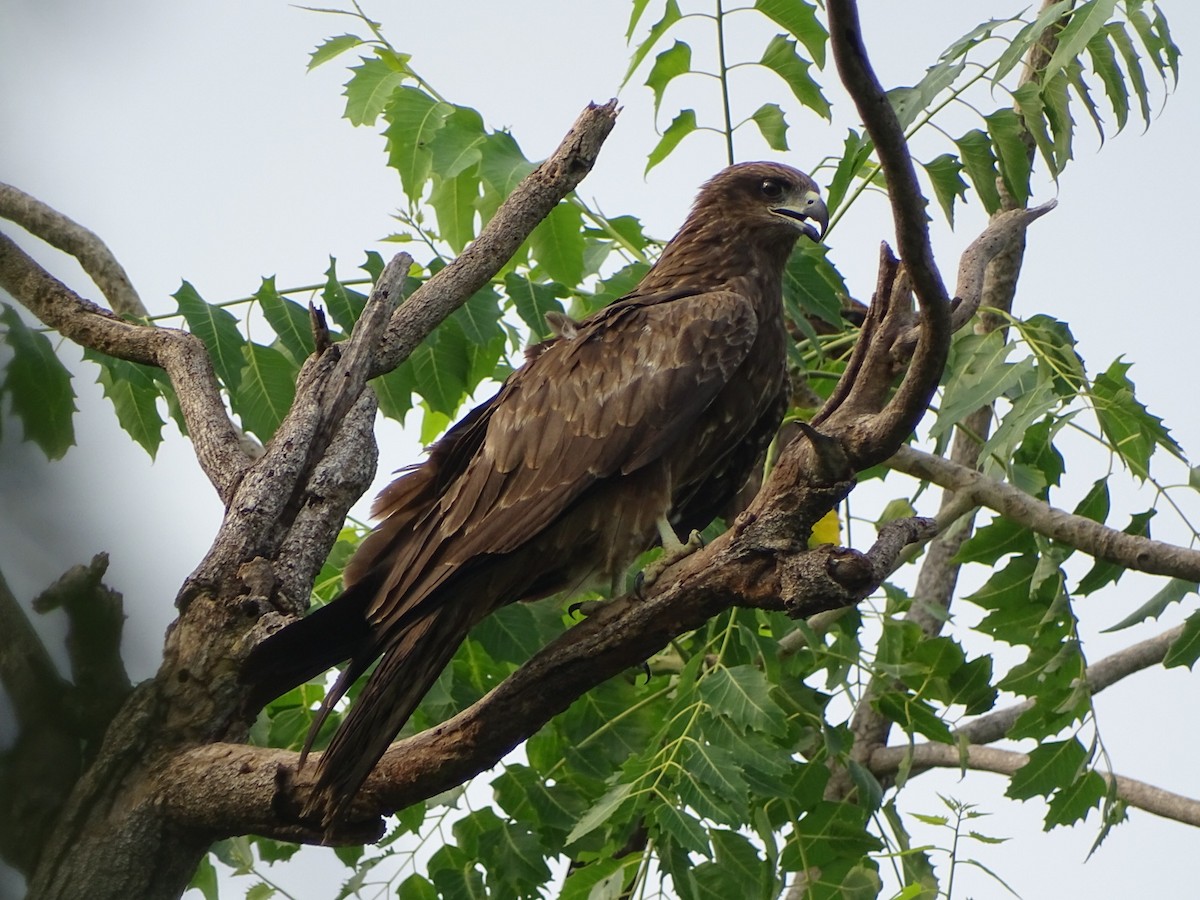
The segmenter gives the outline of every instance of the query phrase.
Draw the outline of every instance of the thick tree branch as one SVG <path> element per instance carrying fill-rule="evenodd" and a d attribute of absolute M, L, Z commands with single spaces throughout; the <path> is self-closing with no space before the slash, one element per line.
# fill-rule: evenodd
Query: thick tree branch
<path fill-rule="evenodd" d="M 870 756 L 869 767 L 876 776 L 892 775 L 910 760 L 914 769 L 945 768 L 966 768 L 1011 776 L 1029 761 L 1029 755 L 1015 751 L 972 745 L 961 748 L 955 745 L 924 743 L 913 746 L 880 748 Z M 1200 801 L 1170 792 L 1146 783 L 1120 775 L 1100 773 L 1110 783 L 1115 781 L 1118 798 L 1130 806 L 1192 826 L 1200 826 Z"/>
<path fill-rule="evenodd" d="M 373 288 L 349 339 L 308 360 L 300 373 L 295 399 L 259 461 L 246 472 L 228 506 L 226 515 L 210 550 L 180 591 L 179 604 L 185 607 L 192 596 L 235 577 L 243 565 L 256 558 L 277 559 L 280 547 L 305 504 L 310 476 L 343 425 L 347 413 L 363 392 L 370 367 L 390 318 L 399 303 L 405 276 L 413 260 L 407 253 L 399 253 L 389 263 Z M 294 585 L 302 594 L 289 602 L 307 601 L 307 585 Z M 359 416 L 356 421 L 360 429 L 369 430 L 374 421 Z M 328 544 L 312 548 L 315 554 L 327 554 Z"/>
<path fill-rule="evenodd" d="M 604 105 L 588 104 L 553 154 L 522 180 L 471 244 L 458 257 L 419 288 L 397 313 L 389 328 L 371 372 L 374 377 L 398 366 L 435 327 L 492 278 L 512 256 L 536 226 L 590 171 L 605 140 L 615 124 L 618 109 L 615 98 Z"/>
<path fill-rule="evenodd" d="M 997 481 L 969 468 L 940 457 L 907 447 L 898 451 L 887 463 L 889 467 L 956 492 L 1036 532 L 1076 548 L 1094 557 L 1150 574 L 1172 576 L 1195 582 L 1200 580 L 1200 551 L 1125 533 L 1080 516 L 1070 514 L 1050 506 L 1008 484 Z"/>
<path fill-rule="evenodd" d="M 379 815 L 440 793 L 487 769 L 589 689 L 647 659 L 678 636 L 734 605 L 752 605 L 806 615 L 855 603 L 875 589 L 909 539 L 923 535 L 930 526 L 923 520 L 891 523 L 865 555 L 826 547 L 778 557 L 755 544 L 754 515 L 746 514 L 732 530 L 668 571 L 648 597 L 615 600 L 544 648 L 486 697 L 445 723 L 393 745 L 365 785 L 347 823 L 328 835 L 317 822 L 303 822 L 297 817 L 311 789 L 314 766 L 296 771 L 297 753 L 224 744 L 189 749 L 164 767 L 158 779 L 157 795 L 182 825 L 227 833 L 253 832 L 311 842 L 360 843 Z"/>
<path fill-rule="evenodd" d="M 41 240 L 75 257 L 117 314 L 144 318 L 148 313 L 125 271 L 110 250 L 97 235 L 42 202 L 11 185 L 0 183 L 0 216 L 16 223 Z"/>
<path fill-rule="evenodd" d="M 226 504 L 251 460 L 243 446 L 241 436 L 227 415 L 208 353 L 199 339 L 184 331 L 131 323 L 83 298 L 49 274 L 5 235 L 0 234 L 0 286 L 45 324 L 80 345 L 122 359 L 165 369 L 173 385 L 200 465 Z"/>

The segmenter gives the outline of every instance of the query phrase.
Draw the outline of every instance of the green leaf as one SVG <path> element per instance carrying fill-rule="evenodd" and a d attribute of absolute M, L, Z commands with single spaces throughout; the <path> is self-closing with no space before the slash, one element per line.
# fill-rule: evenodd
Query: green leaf
<path fill-rule="evenodd" d="M 1005 341 L 1003 332 L 994 331 L 982 336 L 966 334 L 956 342 L 954 374 L 946 389 L 937 419 L 930 430 L 931 436 L 936 437 L 946 433 L 976 410 L 990 404 L 1013 388 L 1034 369 L 1034 361 L 1028 358 L 1015 364 L 1009 364 L 1004 361 L 1012 350 L 1012 344 Z"/>
<path fill-rule="evenodd" d="M 344 95 L 347 100 L 343 116 L 356 126 L 373 125 L 392 97 L 393 93 L 402 83 L 406 76 L 405 72 L 394 67 L 382 58 L 363 58 L 362 65 L 350 69 L 352 76 L 345 84 Z"/>
<path fill-rule="evenodd" d="M 1066 72 L 1059 72 L 1044 82 L 1040 96 L 1043 104 L 1043 112 L 1049 124 L 1053 142 L 1054 172 L 1061 172 L 1073 155 L 1072 145 L 1074 122 L 1070 114 L 1068 92 L 1069 80 Z"/>
<path fill-rule="evenodd" d="M 1027 56 L 1029 50 L 1042 36 L 1046 29 L 1057 23 L 1063 16 L 1069 13 L 1075 0 L 1060 0 L 1043 8 L 1034 22 L 1028 23 L 1020 29 L 998 59 L 992 74 L 992 84 L 996 85 L 1017 65 Z"/>
<path fill-rule="evenodd" d="M 100 369 L 96 382 L 103 386 L 104 394 L 112 402 L 120 425 L 153 459 L 162 440 L 162 429 L 164 422 L 158 411 L 157 404 L 160 394 L 152 367 L 117 359 L 85 347 L 83 357 L 96 363 Z"/>
<path fill-rule="evenodd" d="M 708 833 L 697 819 L 686 811 L 667 802 L 655 806 L 650 818 L 652 825 L 675 841 L 683 849 L 711 858 L 713 852 L 709 842 Z"/>
<path fill-rule="evenodd" d="M 675 117 L 649 155 L 644 174 L 648 172 L 665 159 L 686 136 L 697 129 L 696 113 L 691 109 L 684 109 Z"/>
<path fill-rule="evenodd" d="M 826 61 L 826 48 L 828 41 L 828 33 L 817 17 L 815 5 L 801 0 L 756 0 L 754 8 L 783 28 L 803 44 L 819 69 L 823 69 Z"/>
<path fill-rule="evenodd" d="M 1117 582 L 1126 570 L 1125 566 L 1112 561 L 1097 558 L 1092 568 L 1080 579 L 1075 592 L 1082 595 L 1093 593 L 1103 587 Z M 1144 512 L 1132 515 L 1129 523 L 1123 531 L 1127 534 L 1149 538 L 1149 522 L 1158 511 L 1152 508 Z"/>
<path fill-rule="evenodd" d="M 488 897 L 483 876 L 475 859 L 469 854 L 451 844 L 444 844 L 430 857 L 426 870 L 437 889 L 438 896 L 452 900 L 471 900 Z"/>
<path fill-rule="evenodd" d="M 377 396 L 380 412 L 387 417 L 402 422 L 406 414 L 412 407 L 412 396 L 415 391 L 415 378 L 410 362 L 406 362 L 394 370 L 371 381 L 370 383 Z"/>
<path fill-rule="evenodd" d="M 849 294 L 841 275 L 828 260 L 828 247 L 804 240 L 789 258 L 784 274 L 783 285 L 785 308 L 789 316 L 800 325 L 807 316 L 814 316 L 840 329 L 846 326 L 841 314 L 843 297 Z"/>
<path fill-rule="evenodd" d="M 489 184 L 501 198 L 507 197 L 520 181 L 534 169 L 534 164 L 527 159 L 521 151 L 516 141 L 507 132 L 498 132 L 487 135 L 481 143 L 480 173 L 485 182 Z"/>
<path fill-rule="evenodd" d="M 488 882 L 496 895 L 517 897 L 530 895 L 530 889 L 543 883 L 551 876 L 544 855 L 533 833 L 523 824 L 501 820 L 490 807 L 467 814 L 453 825 L 453 831 L 460 847 L 470 856 L 484 865 L 488 873 Z"/>
<path fill-rule="evenodd" d="M 626 884 L 635 874 L 642 860 L 642 855 L 634 853 L 619 859 L 603 858 L 570 870 L 557 900 L 622 900 L 626 895 Z"/>
<path fill-rule="evenodd" d="M 552 333 L 544 318 L 547 312 L 563 313 L 563 307 L 558 298 L 565 296 L 565 291 L 560 284 L 535 283 L 525 276 L 510 272 L 505 278 L 505 292 L 512 301 L 519 316 L 537 339 L 547 339 Z"/>
<path fill-rule="evenodd" d="M 646 56 L 670 27 L 681 18 L 681 13 L 676 0 L 666 0 L 663 17 L 652 27 L 646 39 L 636 46 L 628 68 L 621 82 L 622 87 L 627 84 L 634 71 L 639 67 Z M 631 34 L 636 24 L 636 20 L 642 12 L 635 6 L 627 37 Z"/>
<path fill-rule="evenodd" d="M 1086 382 L 1084 362 L 1076 350 L 1076 341 L 1067 323 L 1042 314 L 1038 314 L 1017 323 L 1021 336 L 1037 357 L 1039 364 L 1050 372 L 1056 393 L 1062 398 L 1071 398 L 1084 389 Z"/>
<path fill-rule="evenodd" d="M 1138 624 L 1151 618 L 1158 619 L 1167 608 L 1173 604 L 1181 602 L 1190 594 L 1200 592 L 1200 585 L 1180 578 L 1170 578 L 1166 584 L 1138 609 L 1114 625 L 1102 630 L 1104 634 L 1114 632 Z"/>
<path fill-rule="evenodd" d="M 1116 52 L 1106 30 L 1099 33 L 1088 42 L 1087 49 L 1093 70 L 1100 78 L 1104 86 L 1107 97 L 1116 117 L 1118 132 L 1123 129 L 1128 119 L 1129 107 L 1128 88 L 1123 74 L 1117 62 Z"/>
<path fill-rule="evenodd" d="M 1030 752 L 1028 762 L 1015 772 L 1005 793 L 1013 799 L 1025 800 L 1037 796 L 1048 796 L 1055 791 L 1071 785 L 1080 775 L 1087 760 L 1088 752 L 1076 738 L 1059 742 L 1044 742 Z"/>
<path fill-rule="evenodd" d="M 1106 520 L 1110 509 L 1110 497 L 1107 484 L 1107 476 L 1096 480 L 1085 496 L 1079 503 L 1073 511 L 1074 515 L 1081 516 L 1103 524 Z"/>
<path fill-rule="evenodd" d="M 1045 70 L 1048 76 L 1052 76 L 1080 55 L 1088 43 L 1105 25 L 1112 16 L 1116 7 L 1116 0 L 1088 0 L 1073 11 L 1066 24 L 1058 34 L 1057 46 Z"/>
<path fill-rule="evenodd" d="M 630 798 L 634 785 L 630 783 L 619 783 L 609 789 L 576 824 L 565 840 L 568 846 L 606 823 Z"/>
<path fill-rule="evenodd" d="M 1083 76 L 1083 67 L 1079 61 L 1075 60 L 1068 65 L 1066 72 L 1069 83 L 1092 121 L 1102 145 L 1106 137 L 1104 129 L 1104 123 L 1096 104 L 1091 95 L 1090 87 Z"/>
<path fill-rule="evenodd" d="M 508 764 L 501 775 L 491 782 L 497 805 L 515 819 L 535 825 L 544 835 L 560 844 L 584 812 L 586 800 L 569 782 L 563 781 L 549 785 L 540 770 L 517 764 Z"/>
<path fill-rule="evenodd" d="M 784 713 L 770 697 L 771 684 L 760 670 L 750 665 L 714 668 L 699 684 L 699 694 L 714 710 L 728 717 L 740 726 L 778 736 L 784 735 L 787 731 Z"/>
<path fill-rule="evenodd" d="M 264 442 L 269 440 L 290 408 L 295 396 L 295 382 L 299 367 L 279 350 L 249 342 L 244 348 L 246 363 L 239 391 L 231 394 L 231 404 L 246 429 L 254 433 Z"/>
<path fill-rule="evenodd" d="M 968 175 L 986 210 L 990 215 L 1000 208 L 1000 199 L 996 184 L 998 176 L 997 163 L 989 136 L 982 131 L 975 129 L 968 132 L 955 142 Z"/>
<path fill-rule="evenodd" d="M 411 86 L 401 86 L 393 90 L 385 109 L 385 116 L 389 124 L 384 133 L 387 139 L 388 165 L 398 171 L 406 195 L 414 203 L 419 200 L 432 170 L 432 154 L 430 144 L 454 109 L 448 104 L 438 101 L 419 89 Z"/>
<path fill-rule="evenodd" d="M 481 115 L 470 107 L 452 106 L 451 110 L 429 142 L 433 171 L 443 179 L 455 178 L 481 161 L 487 136 Z"/>
<path fill-rule="evenodd" d="M 184 281 L 179 289 L 172 295 L 178 304 L 177 314 L 184 318 L 189 328 L 204 344 L 207 349 L 217 376 L 231 393 L 236 393 L 240 385 L 244 362 L 243 347 L 247 343 L 239 328 L 237 319 L 226 310 L 206 303 L 190 284 Z"/>
<path fill-rule="evenodd" d="M 397 897 L 401 900 L 441 900 L 437 887 L 421 874 L 413 874 L 401 882 L 397 890 Z"/>
<path fill-rule="evenodd" d="M 1045 821 L 1045 831 L 1055 826 L 1073 824 L 1084 819 L 1091 810 L 1097 808 L 1105 797 L 1107 790 L 1105 779 L 1095 771 L 1088 771 L 1078 778 L 1070 785 L 1057 791 L 1050 801 Z"/>
<path fill-rule="evenodd" d="M 325 272 L 326 282 L 322 290 L 322 299 L 331 318 L 346 335 L 350 334 L 364 307 L 367 299 L 365 295 L 344 286 L 337 277 L 336 260 L 331 256 L 329 268 Z"/>
<path fill-rule="evenodd" d="M 1045 613 L 1044 605 L 1031 601 L 1032 581 L 1038 558 L 1030 553 L 1015 558 L 999 571 L 994 573 L 981 588 L 963 599 L 992 612 L 976 628 L 982 632 L 1014 645 L 1024 644 L 1036 633 Z"/>
<path fill-rule="evenodd" d="M 929 177 L 936 197 L 952 228 L 954 223 L 954 204 L 956 200 L 965 200 L 967 184 L 960 175 L 964 167 L 957 157 L 947 153 L 939 156 L 927 163 L 922 165 Z"/>
<path fill-rule="evenodd" d="M 1002 557 L 1014 554 L 1037 553 L 1037 543 L 1033 534 L 1027 527 L 1016 523 L 1009 519 L 997 515 L 985 526 L 981 528 L 961 546 L 954 558 L 955 563 L 977 562 L 993 568 Z"/>
<path fill-rule="evenodd" d="M 582 282 L 584 269 L 583 257 L 585 241 L 582 231 L 582 210 L 570 202 L 561 202 L 550 213 L 532 232 L 529 239 L 532 253 L 542 271 L 552 279 L 572 287 Z"/>
<path fill-rule="evenodd" d="M 265 317 L 294 362 L 301 364 L 315 349 L 309 312 L 303 306 L 279 295 L 276 289 L 274 276 L 267 278 L 263 278 L 261 286 L 254 296 Z"/>
<path fill-rule="evenodd" d="M 827 203 L 830 210 L 835 211 L 839 209 L 854 178 L 860 176 L 864 166 L 870 157 L 873 146 L 869 139 L 852 129 L 848 129 L 842 156 L 839 161 L 829 185 Z"/>
<path fill-rule="evenodd" d="M 1200 658 L 1200 612 L 1195 612 L 1185 620 L 1182 633 L 1173 641 L 1166 654 L 1163 661 L 1164 667 L 1187 666 L 1190 670 Z"/>
<path fill-rule="evenodd" d="M 251 886 L 247 891 L 245 895 L 245 900 L 270 900 L 277 892 L 275 888 L 263 882 L 260 882 Z"/>
<path fill-rule="evenodd" d="M 1025 204 L 1029 196 L 1029 180 L 1031 172 L 1029 153 L 1023 140 L 1023 126 L 1016 112 L 1011 109 L 1003 109 L 985 117 L 987 129 L 998 155 L 999 170 L 1009 195 L 1021 205 Z"/>
<path fill-rule="evenodd" d="M 1151 108 L 1149 91 L 1141 64 L 1141 59 L 1127 31 L 1118 23 L 1112 23 L 1107 30 L 1107 35 L 1115 45 L 1124 63 L 1133 87 L 1133 92 L 1138 101 L 1139 111 L 1143 122 L 1148 125 L 1150 121 Z M 1116 105 L 1115 101 L 1110 98 L 1110 102 Z"/>
<path fill-rule="evenodd" d="M 768 146 L 774 151 L 788 151 L 786 136 L 788 126 L 786 122 L 782 108 L 775 103 L 765 103 L 749 117 L 755 122 Z"/>
<path fill-rule="evenodd" d="M 948 727 L 927 702 L 896 691 L 889 691 L 876 698 L 872 703 L 880 712 L 898 724 L 909 734 L 919 733 L 933 740 L 945 743 L 953 743 L 954 739 Z"/>
<path fill-rule="evenodd" d="M 666 86 L 675 78 L 691 71 L 691 46 L 681 41 L 676 41 L 670 48 L 658 54 L 645 83 L 654 93 L 654 110 L 657 115 Z"/>
<path fill-rule="evenodd" d="M 830 104 L 822 93 L 820 87 L 808 74 L 811 64 L 796 52 L 796 42 L 783 35 L 776 35 L 768 45 L 760 61 L 761 65 L 776 73 L 786 84 L 800 103 L 815 111 L 826 119 L 830 119 Z"/>
<path fill-rule="evenodd" d="M 1048 169 L 1050 176 L 1056 180 L 1062 168 L 1056 156 L 1054 141 L 1050 134 L 1045 106 L 1040 86 L 1033 80 L 1020 86 L 1012 93 L 1014 105 L 1021 117 L 1024 127 L 1032 137 Z"/>
<path fill-rule="evenodd" d="M 219 900 L 219 883 L 216 870 L 211 861 L 211 855 L 206 854 L 201 860 L 188 885 L 189 889 L 196 889 L 200 891 L 206 900 Z"/>
<path fill-rule="evenodd" d="M 788 871 L 802 871 L 814 868 L 823 868 L 838 860 L 852 860 L 855 864 L 865 855 L 882 847 L 878 839 L 866 828 L 868 811 L 852 804 L 820 801 L 798 821 L 781 857 L 781 867 Z"/>
<path fill-rule="evenodd" d="M 1110 446 L 1136 476 L 1143 480 L 1149 477 L 1148 463 L 1156 447 L 1161 447 L 1180 459 L 1185 459 L 1182 450 L 1163 425 L 1161 419 L 1151 414 L 1135 397 L 1133 384 L 1126 375 L 1132 364 L 1122 362 L 1119 358 L 1105 372 L 1094 379 L 1090 393 L 1092 404 L 1103 432 Z"/>
<path fill-rule="evenodd" d="M 945 90 L 951 87 L 960 74 L 964 71 L 966 64 L 965 60 L 956 62 L 949 58 L 944 57 L 942 61 L 927 70 L 925 75 L 917 85 L 910 87 L 901 87 L 890 90 L 887 95 L 902 129 L 908 129 L 919 117 L 930 109 L 936 97 Z"/>
<path fill-rule="evenodd" d="M 25 439 L 35 442 L 50 460 L 61 458 L 75 442 L 72 418 L 76 409 L 70 374 L 58 359 L 49 338 L 27 326 L 15 309 L 3 303 L 0 321 L 6 328 L 5 340 L 12 354 L 0 385 L 0 395 L 9 394 L 13 414 L 21 421 Z"/>
<path fill-rule="evenodd" d="M 476 169 L 469 169 L 454 177 L 436 179 L 429 201 L 437 217 L 437 233 L 456 253 L 460 253 L 476 235 L 475 223 L 480 192 L 480 179 Z"/>
<path fill-rule="evenodd" d="M 359 36 L 349 33 L 328 38 L 313 50 L 306 69 L 310 71 L 346 51 L 365 43 Z"/>

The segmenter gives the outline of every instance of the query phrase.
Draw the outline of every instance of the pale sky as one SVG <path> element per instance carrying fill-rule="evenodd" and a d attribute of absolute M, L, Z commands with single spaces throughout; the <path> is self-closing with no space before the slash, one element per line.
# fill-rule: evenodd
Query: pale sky
<path fill-rule="evenodd" d="M 174 309 L 170 295 L 186 277 L 210 302 L 248 295 L 271 273 L 281 286 L 317 283 L 333 254 L 349 275 L 367 249 L 393 250 L 379 239 L 396 228 L 389 215 L 404 201 L 376 131 L 340 121 L 346 57 L 306 75 L 307 54 L 322 38 L 354 29 L 354 23 L 277 3 L 3 0 L 0 33 L 0 176 L 97 232 L 121 260 L 152 313 Z M 1069 322 L 1093 374 L 1124 354 L 1140 397 L 1193 454 L 1200 443 L 1192 382 L 1177 382 L 1193 361 L 1196 327 L 1193 244 L 1200 232 L 1200 189 L 1187 161 L 1200 139 L 1200 97 L 1188 63 L 1200 42 L 1200 7 L 1186 0 L 1165 0 L 1165 8 L 1184 56 L 1182 84 L 1145 136 L 1136 122 L 1100 150 L 1088 123 L 1079 121 L 1074 164 L 1034 200 L 1058 196 L 1060 208 L 1033 228 L 1016 313 L 1048 313 Z M 71 566 L 104 549 L 113 555 L 107 583 L 126 593 L 126 659 L 135 680 L 154 674 L 177 586 L 203 555 L 219 523 L 220 504 L 196 467 L 188 444 L 170 431 L 154 464 L 123 435 L 86 364 L 78 377 L 77 445 L 61 463 L 47 464 L 6 426 L 0 446 L 0 568 L 19 597 L 26 600 Z M 420 73 L 452 101 L 476 107 L 491 127 L 509 126 L 530 158 L 548 155 L 585 103 L 615 96 L 629 57 L 623 43 L 627 3 L 441 1 L 437 3 L 372 2 L 367 7 Z M 1042 835 L 1043 804 L 1009 802 L 996 775 L 943 773 L 920 778 L 901 798 L 904 810 L 938 813 L 937 789 L 994 813 L 978 830 L 1014 838 L 1004 846 L 971 848 L 1025 898 L 1179 896 L 1196 832 L 1136 811 L 1085 866 L 1096 823 Z M 655 235 L 670 237 L 702 181 L 725 164 L 719 140 L 696 136 L 646 180 L 643 159 L 655 140 L 644 73 L 618 94 L 625 111 L 581 193 L 606 213 L 637 214 Z M 1180 711 L 1194 707 L 1195 681 L 1179 670 L 1149 672 L 1103 694 L 1098 702 L 1105 742 L 1119 772 L 1200 797 L 1200 778 L 1192 762 L 1196 728 Z M 944 46 L 981 19 L 1017 13 L 1025 4 L 996 0 L 873 0 L 861 3 L 869 48 L 886 86 L 913 83 Z M 887 209 L 878 201 L 860 204 L 831 237 L 832 255 L 858 297 L 869 298 L 879 240 L 892 237 Z M 839 149 L 852 113 L 832 87 L 837 113 L 833 128 L 811 114 L 790 113 L 792 152 L 774 155 L 747 133 L 740 157 L 775 156 L 804 169 Z M 1125 616 L 1157 588 L 1155 579 L 1127 577 L 1120 587 L 1078 605 L 1089 635 Z M 947 279 L 983 219 L 962 214 L 956 233 L 935 228 L 935 252 Z M 346 870 L 315 852 L 301 879 L 274 872 L 309 896 L 331 894 Z M 75 265 L 6 224 L 3 228 L 83 295 L 100 298 Z M 664 127 L 680 106 L 712 107 L 716 93 L 702 78 L 673 84 L 658 122 Z M 390 425 L 383 427 L 380 481 L 417 457 L 415 444 Z M 1159 623 L 1087 643 L 1091 660 L 1180 621 L 1178 607 Z M 960 896 L 999 897 L 1001 889 L 973 869 L 956 875 Z M 52 620 L 40 623 L 58 647 L 62 626 Z M 1097 475 L 1095 466 L 1079 474 L 1078 497 Z M 1128 511 L 1144 509 L 1149 499 L 1129 497 Z M 774 101 L 783 90 L 762 81 Z"/>

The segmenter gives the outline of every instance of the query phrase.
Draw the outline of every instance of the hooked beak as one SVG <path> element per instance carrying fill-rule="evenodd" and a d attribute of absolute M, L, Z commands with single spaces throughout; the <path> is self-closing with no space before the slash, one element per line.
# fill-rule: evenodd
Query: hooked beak
<path fill-rule="evenodd" d="M 808 191 L 798 206 L 785 206 L 774 208 L 770 212 L 795 220 L 798 228 L 814 241 L 820 241 L 828 228 L 829 214 L 825 203 L 816 191 Z M 804 220 L 810 220 L 820 226 L 819 232 Z"/>

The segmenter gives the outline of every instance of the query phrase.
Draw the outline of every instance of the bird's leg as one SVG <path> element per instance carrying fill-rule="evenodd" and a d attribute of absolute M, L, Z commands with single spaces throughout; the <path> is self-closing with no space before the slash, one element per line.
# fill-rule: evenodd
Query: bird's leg
<path fill-rule="evenodd" d="M 686 542 L 681 542 L 666 516 L 666 514 L 655 519 L 662 548 L 662 555 L 643 570 L 639 577 L 639 590 L 652 586 L 665 571 L 703 546 L 703 539 L 698 531 L 692 530 Z"/>

